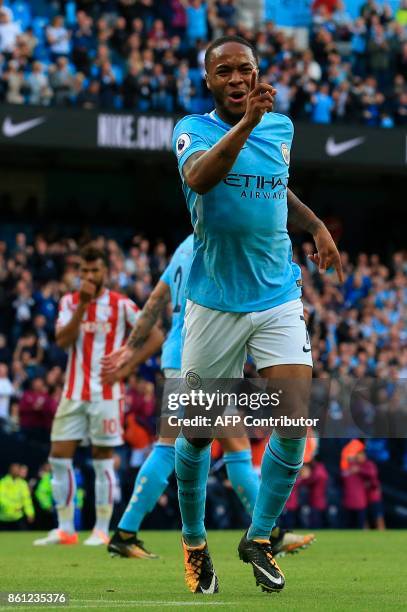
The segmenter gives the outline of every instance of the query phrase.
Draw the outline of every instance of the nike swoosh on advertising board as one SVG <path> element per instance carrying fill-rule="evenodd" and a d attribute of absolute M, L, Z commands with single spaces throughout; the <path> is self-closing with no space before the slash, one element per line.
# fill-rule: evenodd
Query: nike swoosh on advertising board
<path fill-rule="evenodd" d="M 334 137 L 329 137 L 326 143 L 326 151 L 327 155 L 331 157 L 335 157 L 341 155 L 346 152 L 360 145 L 365 141 L 365 137 L 360 137 L 345 141 L 341 143 L 336 143 Z"/>
<path fill-rule="evenodd" d="M 44 117 L 40 117 L 18 123 L 14 123 L 10 117 L 6 117 L 3 122 L 2 129 L 3 135 L 9 138 L 12 138 L 32 129 L 43 123 L 47 119 Z"/>

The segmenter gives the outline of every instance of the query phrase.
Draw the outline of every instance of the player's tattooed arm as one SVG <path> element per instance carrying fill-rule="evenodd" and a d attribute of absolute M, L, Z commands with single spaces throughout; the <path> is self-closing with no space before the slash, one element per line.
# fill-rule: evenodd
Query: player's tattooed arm
<path fill-rule="evenodd" d="M 170 299 L 170 291 L 168 286 L 164 281 L 159 281 L 142 310 L 132 331 L 125 345 L 102 358 L 102 382 L 111 384 L 126 377 L 140 364 L 157 352 L 164 340 L 163 334 L 156 324 L 166 305 Z"/>
<path fill-rule="evenodd" d="M 336 270 L 339 281 L 343 283 L 344 279 L 340 254 L 329 231 L 321 219 L 318 218 L 312 210 L 308 207 L 289 189 L 287 191 L 288 221 L 303 230 L 312 234 L 318 252 L 308 256 L 318 267 L 320 273 L 324 273 L 329 267 L 333 266 Z"/>
<path fill-rule="evenodd" d="M 168 285 L 164 281 L 159 281 L 150 296 L 143 308 L 139 317 L 127 341 L 127 345 L 134 351 L 138 350 L 143 346 L 150 334 L 153 328 L 170 299 L 170 293 Z"/>
<path fill-rule="evenodd" d="M 307 206 L 288 188 L 287 193 L 288 221 L 302 230 L 311 233 L 313 236 L 321 227 L 325 227 L 321 219 L 319 219 L 311 209 Z"/>

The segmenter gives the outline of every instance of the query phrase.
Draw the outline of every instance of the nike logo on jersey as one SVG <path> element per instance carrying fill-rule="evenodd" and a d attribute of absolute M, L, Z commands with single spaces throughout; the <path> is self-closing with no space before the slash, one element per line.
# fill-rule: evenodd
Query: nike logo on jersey
<path fill-rule="evenodd" d="M 216 579 L 216 575 L 214 574 L 213 573 L 211 583 L 208 589 L 204 589 L 201 585 L 201 592 L 204 594 L 213 594 L 215 593 Z"/>
<path fill-rule="evenodd" d="M 279 576 L 279 578 L 277 578 L 273 576 L 263 568 L 258 565 L 254 562 L 252 562 L 254 566 L 255 566 L 272 582 L 278 585 L 281 585 L 282 583 L 282 576 Z"/>
<path fill-rule="evenodd" d="M 365 137 L 360 137 L 345 141 L 341 143 L 336 143 L 334 137 L 329 137 L 326 144 L 326 151 L 327 155 L 331 157 L 335 157 L 341 155 L 346 152 L 360 145 L 365 141 Z"/>
<path fill-rule="evenodd" d="M 306 353 L 310 352 L 312 349 L 310 348 L 306 348 L 306 346 L 303 346 L 303 352 Z"/>
<path fill-rule="evenodd" d="M 2 129 L 3 135 L 9 138 L 15 137 L 23 133 L 36 127 L 41 124 L 46 120 L 45 117 L 40 117 L 30 120 L 26 121 L 16 124 L 13 123 L 11 117 L 6 117 L 3 122 Z"/>

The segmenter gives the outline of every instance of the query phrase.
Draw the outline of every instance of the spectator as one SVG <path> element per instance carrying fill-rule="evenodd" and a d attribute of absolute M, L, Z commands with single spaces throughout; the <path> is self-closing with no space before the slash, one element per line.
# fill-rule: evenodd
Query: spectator
<path fill-rule="evenodd" d="M 24 74 L 19 67 L 18 62 L 14 60 L 9 62 L 8 66 L 8 70 L 3 74 L 3 78 L 6 83 L 7 88 L 6 95 L 6 102 L 12 104 L 23 104 L 25 100 L 23 95 L 24 85 Z"/>
<path fill-rule="evenodd" d="M 354 74 L 361 77 L 365 77 L 366 73 L 367 33 L 367 28 L 365 20 L 362 18 L 358 18 L 350 28 L 351 34 L 352 67 Z"/>
<path fill-rule="evenodd" d="M 353 105 L 353 101 L 351 91 L 351 87 L 349 82 L 345 80 L 341 83 L 340 83 L 338 87 L 334 89 L 332 96 L 335 105 L 333 110 L 336 120 L 344 122 L 347 119 L 352 116 L 353 111 L 352 107 Z"/>
<path fill-rule="evenodd" d="M 276 82 L 275 86 L 277 93 L 275 100 L 275 106 L 274 111 L 280 113 L 285 114 L 289 114 L 293 95 L 293 90 L 290 84 L 290 78 L 287 73 L 283 73 Z"/>
<path fill-rule="evenodd" d="M 153 74 L 150 81 L 152 90 L 152 109 L 159 111 L 166 111 L 170 112 L 173 110 L 171 97 L 168 91 L 168 81 L 167 77 L 164 73 L 163 66 L 160 64 L 155 64 L 153 70 Z"/>
<path fill-rule="evenodd" d="M 20 26 L 12 20 L 12 16 L 4 7 L 0 9 L 0 52 L 5 54 L 5 56 L 10 58 L 16 47 L 17 39 L 21 31 Z"/>
<path fill-rule="evenodd" d="M 52 89 L 50 89 L 48 77 L 45 73 L 43 65 L 37 61 L 33 63 L 32 72 L 27 76 L 26 82 L 30 90 L 29 99 L 29 103 L 35 105 L 49 105 L 53 95 Z"/>
<path fill-rule="evenodd" d="M 193 93 L 193 87 L 192 82 L 189 75 L 188 64 L 184 62 L 179 66 L 179 72 L 176 84 L 177 88 L 177 104 L 179 109 L 187 113 L 191 111 L 191 100 Z"/>
<path fill-rule="evenodd" d="M 300 488 L 306 488 L 308 493 L 307 497 L 309 506 L 311 511 L 310 522 L 310 526 L 312 529 L 325 527 L 325 515 L 327 507 L 327 495 L 328 473 L 324 465 L 320 462 L 313 459 L 308 463 L 304 465 L 301 471 L 298 484 Z"/>
<path fill-rule="evenodd" d="M 113 71 L 111 63 L 109 61 L 105 61 L 101 66 L 99 78 L 100 88 L 100 104 L 102 108 L 113 108 L 114 106 L 115 95 L 118 90 L 116 82 L 116 78 Z"/>
<path fill-rule="evenodd" d="M 47 444 L 49 443 L 49 435 L 53 417 L 56 411 L 57 403 L 49 394 L 43 379 L 39 377 L 33 379 L 30 386 L 30 389 L 24 392 L 19 405 L 19 411 L 20 429 L 27 439 Z"/>
<path fill-rule="evenodd" d="M 92 80 L 86 89 L 80 92 L 77 98 L 77 102 L 78 106 L 84 109 L 90 110 L 98 108 L 100 104 L 100 83 L 96 80 Z M 126 105 L 125 108 L 129 108 Z"/>
<path fill-rule="evenodd" d="M 79 10 L 76 15 L 76 24 L 73 30 L 72 39 L 72 59 L 77 70 L 87 75 L 89 73 L 90 63 L 90 56 L 94 45 L 93 22 L 92 18 L 83 10 Z"/>
<path fill-rule="evenodd" d="M 402 93 L 401 93 L 397 101 L 396 106 L 396 113 L 395 111 L 396 121 L 397 125 L 403 126 L 407 125 L 407 91 Z"/>
<path fill-rule="evenodd" d="M 27 330 L 31 321 L 35 303 L 32 294 L 31 290 L 26 282 L 22 280 L 19 280 L 16 286 L 16 295 L 14 300 L 12 303 L 12 307 L 14 311 L 14 320 L 13 335 L 15 340 L 23 334 L 23 332 Z"/>
<path fill-rule="evenodd" d="M 10 365 L 11 361 L 12 355 L 11 351 L 7 344 L 7 339 L 5 335 L 6 334 L 0 334 L 0 363 L 5 363 L 6 365 Z"/>
<path fill-rule="evenodd" d="M 312 121 L 315 123 L 319 123 L 323 124 L 327 123 L 331 123 L 331 115 L 334 107 L 334 103 L 333 99 L 329 94 L 329 86 L 326 84 L 322 84 L 317 92 L 312 96 L 311 100 L 313 105 L 312 116 Z"/>
<path fill-rule="evenodd" d="M 8 5 L 9 4 L 8 0 L 0 0 L 0 13 L 2 12 L 6 14 L 9 18 L 11 22 L 12 21 L 14 17 L 13 12 L 9 6 Z M 5 2 L 7 2 L 7 6 L 5 3 Z"/>
<path fill-rule="evenodd" d="M 283 528 L 291 530 L 298 524 L 298 512 L 300 508 L 299 497 L 299 489 L 298 480 L 297 480 L 292 490 L 289 498 L 287 501 L 280 519 L 280 523 Z"/>
<path fill-rule="evenodd" d="M 14 463 L 10 465 L 8 474 L 0 479 L 0 530 L 15 531 L 19 531 L 25 529 L 28 523 L 34 522 L 34 511 L 29 486 L 25 479 L 21 478 L 20 473 L 20 464 Z"/>
<path fill-rule="evenodd" d="M 365 480 L 358 464 L 356 456 L 350 456 L 348 460 L 348 467 L 342 471 L 343 495 L 343 506 L 345 510 L 345 526 L 348 528 L 355 528 L 364 529 L 366 525 L 368 500 L 367 502 L 367 493 Z"/>
<path fill-rule="evenodd" d="M 201 0 L 181 0 L 186 12 L 187 21 L 186 32 L 188 43 L 191 47 L 195 44 L 198 39 L 205 40 L 205 42 L 208 38 L 207 11 L 207 4 Z"/>
<path fill-rule="evenodd" d="M 385 29 L 380 23 L 374 26 L 368 45 L 368 60 L 370 68 L 374 76 L 377 80 L 380 88 L 386 89 L 388 81 L 390 62 L 390 48 L 389 43 L 386 37 Z"/>
<path fill-rule="evenodd" d="M 382 500 L 382 490 L 378 474 L 378 470 L 376 464 L 367 458 L 365 453 L 362 452 L 357 455 L 357 459 L 361 465 L 361 470 L 366 480 L 367 496 L 368 507 L 367 510 L 368 519 L 371 527 L 378 530 L 385 530 L 385 524 Z"/>
<path fill-rule="evenodd" d="M 64 26 L 64 19 L 62 15 L 58 15 L 53 18 L 51 25 L 46 29 L 46 36 L 48 44 L 50 48 L 52 61 L 54 61 L 61 56 L 69 56 L 71 46 L 70 41 L 70 34 Z"/>
<path fill-rule="evenodd" d="M 8 422 L 10 415 L 10 410 L 9 412 L 11 398 L 15 394 L 15 390 L 11 381 L 8 374 L 8 366 L 4 363 L 0 363 L 0 427 Z"/>
<path fill-rule="evenodd" d="M 56 58 L 56 65 L 49 67 L 49 77 L 50 85 L 54 93 L 54 101 L 56 105 L 67 105 L 71 98 L 73 91 L 73 78 L 68 66 L 68 60 L 64 55 Z"/>
<path fill-rule="evenodd" d="M 13 357 L 14 361 L 23 361 L 23 353 L 28 357 L 28 363 L 31 367 L 42 363 L 44 355 L 44 351 L 36 335 L 33 331 L 28 331 L 23 335 L 21 336 L 17 342 Z"/>
<path fill-rule="evenodd" d="M 136 109 L 137 105 L 139 86 L 139 76 L 140 70 L 138 66 L 130 66 L 129 71 L 124 80 L 122 87 L 123 101 L 123 105 L 125 109 Z"/>

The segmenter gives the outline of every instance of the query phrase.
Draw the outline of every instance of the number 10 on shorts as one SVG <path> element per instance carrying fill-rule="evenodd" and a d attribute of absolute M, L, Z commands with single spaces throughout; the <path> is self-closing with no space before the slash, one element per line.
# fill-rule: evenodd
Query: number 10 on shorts
<path fill-rule="evenodd" d="M 118 432 L 118 424 L 117 419 L 113 418 L 109 418 L 111 419 L 103 419 L 103 433 L 106 434 L 114 434 Z"/>

